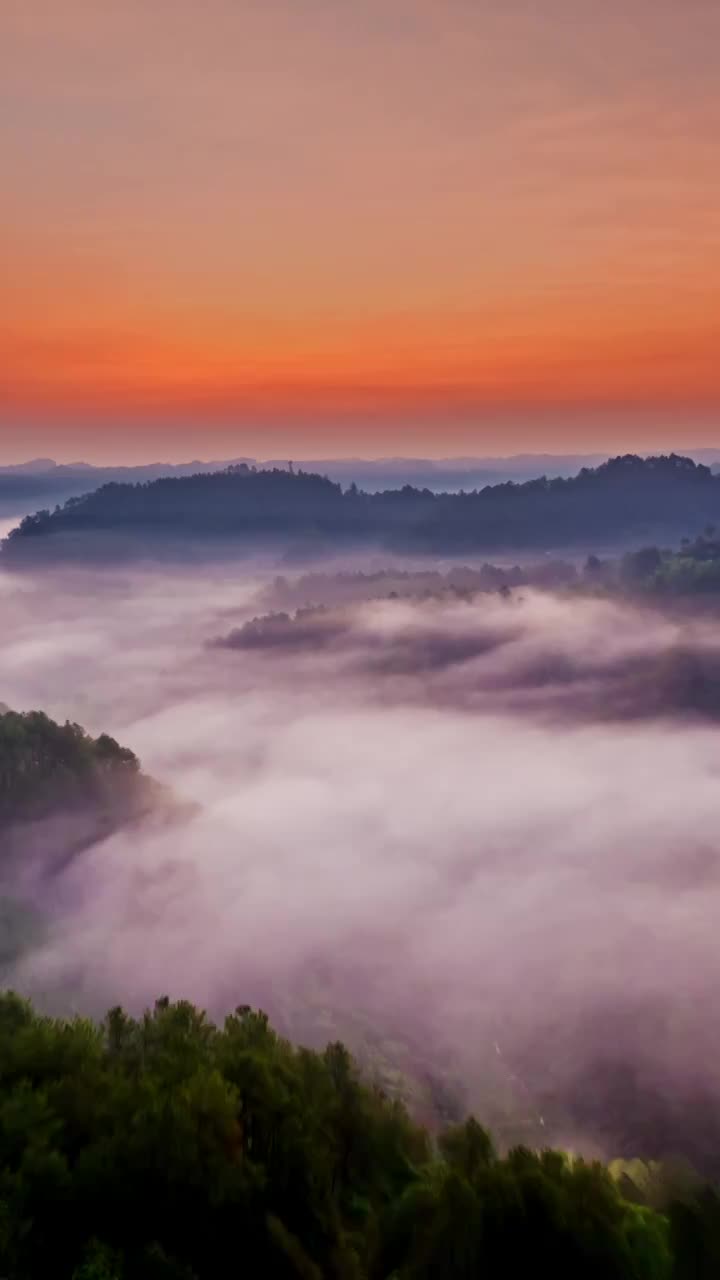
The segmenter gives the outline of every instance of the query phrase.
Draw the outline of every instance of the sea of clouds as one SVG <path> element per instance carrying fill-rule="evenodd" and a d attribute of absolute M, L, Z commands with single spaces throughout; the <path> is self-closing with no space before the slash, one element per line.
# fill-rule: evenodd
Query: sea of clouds
<path fill-rule="evenodd" d="M 145 770 L 197 807 L 179 822 L 152 821 L 117 833 L 81 853 L 44 887 L 53 924 L 12 975 L 15 985 L 47 1002 L 97 1011 L 119 1001 L 136 1009 L 164 993 L 189 997 L 219 1014 L 242 1002 L 263 1003 L 293 1036 L 310 1040 L 365 1016 L 381 1039 L 414 1045 L 429 1072 L 441 1062 L 464 1104 L 482 1109 L 488 1086 L 522 1103 L 554 1136 L 612 1153 L 628 1141 L 612 1092 L 652 1113 L 656 1134 L 638 1133 L 636 1141 L 672 1147 L 705 1099 L 697 1143 L 716 1140 L 706 1099 L 720 1098 L 720 1039 L 713 1001 L 720 976 L 720 743 L 715 690 L 720 678 L 720 636 L 712 617 L 684 617 L 571 592 L 358 601 L 285 624 L 280 641 L 244 643 L 242 626 L 273 605 L 273 573 L 267 566 L 223 566 L 0 573 L 0 701 L 111 733 L 139 754 Z"/>

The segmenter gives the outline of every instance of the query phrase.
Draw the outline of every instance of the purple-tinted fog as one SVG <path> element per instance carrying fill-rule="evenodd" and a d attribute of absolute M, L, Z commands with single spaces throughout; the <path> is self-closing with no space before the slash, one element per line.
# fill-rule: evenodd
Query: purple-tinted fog
<path fill-rule="evenodd" d="M 0 576 L 2 701 L 110 732 L 140 755 L 145 770 L 199 807 L 178 823 L 153 822 L 114 834 L 77 857 L 42 890 L 55 905 L 50 933 L 12 975 L 17 986 L 47 1001 L 95 1010 L 119 1001 L 136 1008 L 163 993 L 194 999 L 219 1014 L 242 1002 L 263 1002 L 295 1037 L 310 1039 L 368 1017 L 381 1038 L 427 1046 L 427 1060 L 442 1061 L 465 1103 L 482 1110 L 488 1091 L 513 1087 L 569 1141 L 590 1133 L 612 1149 L 614 1128 L 577 1106 L 577 1081 L 599 1061 L 629 1064 L 650 1089 L 716 1093 L 719 1037 L 708 1011 L 720 978 L 717 922 L 720 909 L 720 743 L 712 696 L 699 703 L 692 690 L 720 681 L 720 640 L 711 621 L 664 616 L 628 604 L 525 591 L 502 596 L 358 602 L 342 607 L 326 643 L 304 634 L 300 643 L 243 646 L 231 638 L 272 599 L 271 572 L 226 566 L 211 572 L 153 570 Z"/>

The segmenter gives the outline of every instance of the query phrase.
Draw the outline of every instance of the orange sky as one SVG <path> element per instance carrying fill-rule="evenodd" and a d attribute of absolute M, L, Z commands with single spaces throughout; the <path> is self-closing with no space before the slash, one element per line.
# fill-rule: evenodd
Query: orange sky
<path fill-rule="evenodd" d="M 0 330 L 0 462 L 40 453 L 111 460 L 238 454 L 504 453 L 534 449 L 603 450 L 720 443 L 720 0 L 202 0 L 2 0 L 0 51 L 4 137 L 0 232 L 3 254 Z"/>

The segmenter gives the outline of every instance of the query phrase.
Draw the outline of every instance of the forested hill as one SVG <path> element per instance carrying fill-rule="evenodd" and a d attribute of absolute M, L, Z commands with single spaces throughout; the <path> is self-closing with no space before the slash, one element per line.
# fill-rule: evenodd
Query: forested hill
<path fill-rule="evenodd" d="M 37 829 L 47 822 L 54 856 L 62 858 L 78 843 L 83 843 L 149 811 L 165 793 L 142 772 L 137 757 L 105 733 L 94 739 L 75 723 L 58 724 L 40 711 L 21 713 L 0 710 L 0 846 L 6 851 L 36 850 L 42 843 Z"/>
<path fill-rule="evenodd" d="M 147 554 L 163 544 L 187 547 L 207 539 L 251 547 L 268 543 L 334 549 L 340 545 L 379 545 L 396 551 L 464 553 L 492 548 L 548 548 L 671 539 L 694 533 L 720 518 L 720 478 L 692 460 L 675 455 L 644 459 L 628 454 L 569 478 L 541 478 L 521 484 L 507 483 L 468 493 L 438 494 L 410 487 L 370 494 L 351 486 L 347 490 L 318 475 L 238 466 L 216 473 L 162 479 L 139 485 L 110 484 L 52 511 L 42 511 L 25 519 L 3 544 L 7 560 L 54 555 L 109 555 L 116 551 Z"/>
<path fill-rule="evenodd" d="M 363 1082 L 342 1043 L 332 1043 L 321 1053 L 295 1048 L 274 1033 L 265 1016 L 241 1005 L 219 1028 L 190 1003 L 161 1000 L 138 1021 L 115 1007 L 101 1024 L 43 1018 L 13 994 L 0 995 L 0 1273 L 10 1280 L 214 1280 L 229 1276 L 283 1280 L 474 1280 L 482 1277 L 552 1276 L 554 1280 L 702 1280 L 717 1276 L 720 1253 L 720 1200 L 690 1172 L 641 1162 L 587 1163 L 556 1152 L 517 1148 L 500 1157 L 486 1131 L 472 1118 L 432 1139 L 399 1105 Z"/>

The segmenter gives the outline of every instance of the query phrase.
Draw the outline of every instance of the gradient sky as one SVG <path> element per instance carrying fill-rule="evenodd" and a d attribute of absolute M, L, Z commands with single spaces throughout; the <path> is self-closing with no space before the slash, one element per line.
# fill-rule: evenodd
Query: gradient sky
<path fill-rule="evenodd" d="M 97 460 L 141 460 L 159 456 L 507 453 L 520 450 L 646 448 L 720 443 L 720 0 L 2 0 L 0 7 L 2 311 L 0 315 L 0 462 L 40 453 Z"/>

